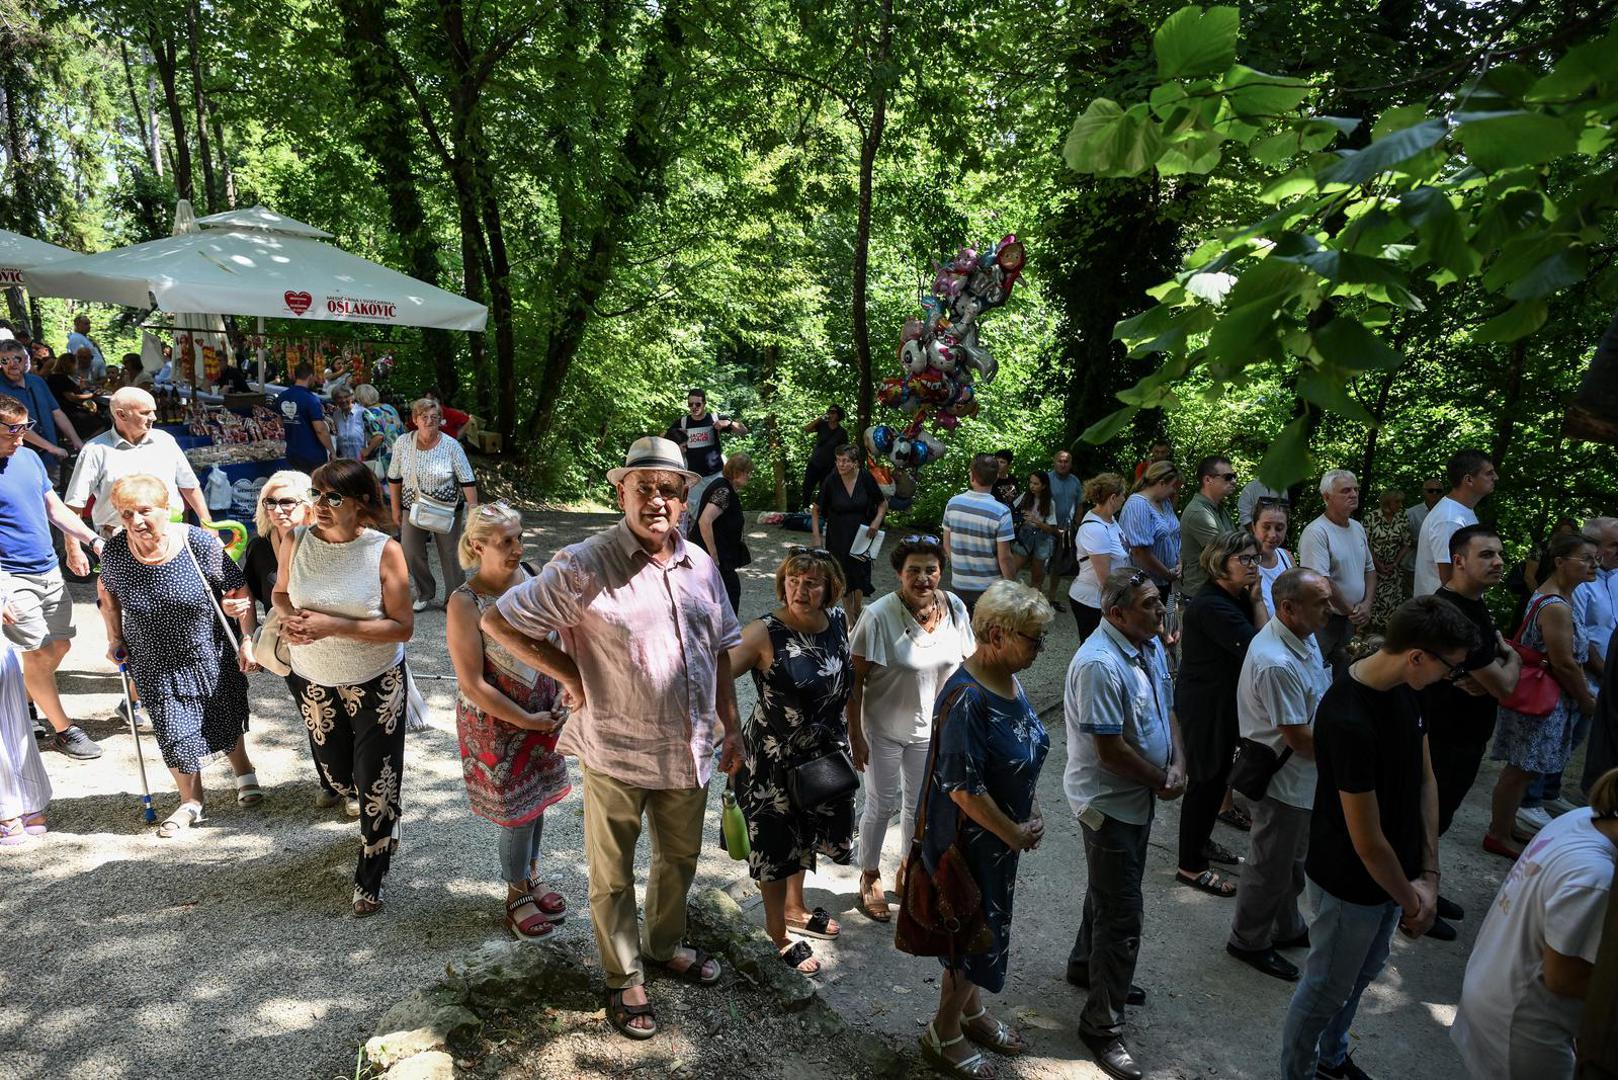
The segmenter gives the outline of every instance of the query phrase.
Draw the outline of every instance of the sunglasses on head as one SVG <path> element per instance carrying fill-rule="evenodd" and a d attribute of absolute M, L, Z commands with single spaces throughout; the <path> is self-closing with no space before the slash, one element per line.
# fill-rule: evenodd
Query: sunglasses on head
<path fill-rule="evenodd" d="M 941 546 L 941 541 L 939 537 L 928 534 L 912 534 L 902 538 L 900 542 L 904 544 L 919 544 L 931 546 Z"/>
<path fill-rule="evenodd" d="M 344 504 L 346 496 L 337 492 L 324 492 L 314 488 L 310 488 L 308 494 L 310 501 L 318 505 L 322 503 L 331 508 L 339 508 Z"/>
<path fill-rule="evenodd" d="M 1284 508 L 1290 508 L 1290 501 L 1288 497 L 1264 496 L 1260 496 L 1256 502 L 1256 507 L 1270 507 L 1274 506 Z"/>
<path fill-rule="evenodd" d="M 491 518 L 504 517 L 511 509 L 507 501 L 502 499 L 491 503 L 484 503 L 479 505 L 476 512 L 481 517 Z"/>
<path fill-rule="evenodd" d="M 825 548 L 819 547 L 812 548 L 799 545 L 794 545 L 787 548 L 788 555 L 792 557 L 807 555 L 829 559 L 834 557 L 832 552 Z"/>

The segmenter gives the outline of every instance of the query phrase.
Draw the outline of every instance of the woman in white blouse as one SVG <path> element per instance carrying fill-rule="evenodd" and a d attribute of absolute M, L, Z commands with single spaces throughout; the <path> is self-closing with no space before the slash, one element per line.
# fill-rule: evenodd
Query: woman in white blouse
<path fill-rule="evenodd" d="M 1108 472 L 1093 477 L 1084 484 L 1084 499 L 1091 508 L 1084 516 L 1076 533 L 1076 543 L 1079 567 L 1069 591 L 1081 644 L 1097 627 L 1101 619 L 1100 596 L 1101 584 L 1112 570 L 1129 564 L 1129 547 L 1116 517 L 1127 496 L 1127 487 L 1122 475 Z"/>
<path fill-rule="evenodd" d="M 914 831 L 915 806 L 925 777 L 933 707 L 938 690 L 976 648 L 970 620 L 963 601 L 940 587 L 946 556 L 939 538 L 933 536 L 906 536 L 891 551 L 890 560 L 900 581 L 897 589 L 868 604 L 854 630 L 850 645 L 854 680 L 846 711 L 854 766 L 864 774 L 864 804 L 859 825 L 861 911 L 874 920 L 887 921 L 891 913 L 881 881 L 880 858 L 891 815 L 902 806 L 902 850 L 907 850 Z"/>
<path fill-rule="evenodd" d="M 401 435 L 395 443 L 388 473 L 392 518 L 404 551 L 415 596 L 413 611 L 423 611 L 435 601 L 436 587 L 428 552 L 429 541 L 437 548 L 440 567 L 445 579 L 446 598 L 464 583 L 464 574 L 459 565 L 457 550 L 467 514 L 478 505 L 476 479 L 462 445 L 441 433 L 442 415 L 438 401 L 428 396 L 414 402 L 411 409 L 415 430 Z"/>

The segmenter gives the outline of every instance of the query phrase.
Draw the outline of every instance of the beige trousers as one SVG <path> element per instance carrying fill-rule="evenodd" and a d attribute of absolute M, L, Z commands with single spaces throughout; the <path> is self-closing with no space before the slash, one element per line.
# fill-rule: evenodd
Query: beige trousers
<path fill-rule="evenodd" d="M 687 924 L 687 895 L 695 873 L 701 845 L 707 799 L 706 788 L 656 790 L 634 787 L 584 766 L 584 834 L 588 870 L 590 911 L 607 986 L 615 990 L 644 983 L 642 956 L 660 964 L 670 959 L 682 942 Z M 634 859 L 644 817 L 651 834 L 651 860 L 645 899 L 645 927 L 642 933 L 637 918 Z"/>

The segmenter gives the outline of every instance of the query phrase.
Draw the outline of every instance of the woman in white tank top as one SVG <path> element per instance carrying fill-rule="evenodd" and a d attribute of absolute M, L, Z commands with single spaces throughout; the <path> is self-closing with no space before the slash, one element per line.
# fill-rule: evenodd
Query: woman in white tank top
<path fill-rule="evenodd" d="M 1275 580 L 1295 563 L 1285 548 L 1289 519 L 1289 504 L 1284 500 L 1259 498 L 1249 528 L 1258 542 L 1260 550 L 1260 560 L 1257 568 L 1260 578 L 1263 601 L 1271 616 L 1275 614 L 1272 590 Z"/>
<path fill-rule="evenodd" d="M 399 543 L 371 526 L 383 520 L 381 489 L 373 473 L 357 460 L 339 459 L 318 468 L 310 478 L 315 524 L 297 530 L 292 542 L 282 547 L 274 603 L 282 618 L 282 637 L 288 643 L 292 673 L 288 678 L 307 726 L 317 767 L 333 790 L 360 801 L 361 845 L 352 900 L 356 917 L 372 915 L 382 907 L 381 890 L 399 834 L 406 703 L 404 645 L 414 631 L 410 589 L 404 555 Z"/>

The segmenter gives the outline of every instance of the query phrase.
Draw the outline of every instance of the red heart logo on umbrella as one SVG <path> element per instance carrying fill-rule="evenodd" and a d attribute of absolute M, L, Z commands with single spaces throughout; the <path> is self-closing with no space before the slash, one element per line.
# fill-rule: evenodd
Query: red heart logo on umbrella
<path fill-rule="evenodd" d="M 296 314 L 300 316 L 312 306 L 312 295 L 305 291 L 288 291 L 284 292 L 284 299 L 286 306 Z"/>

